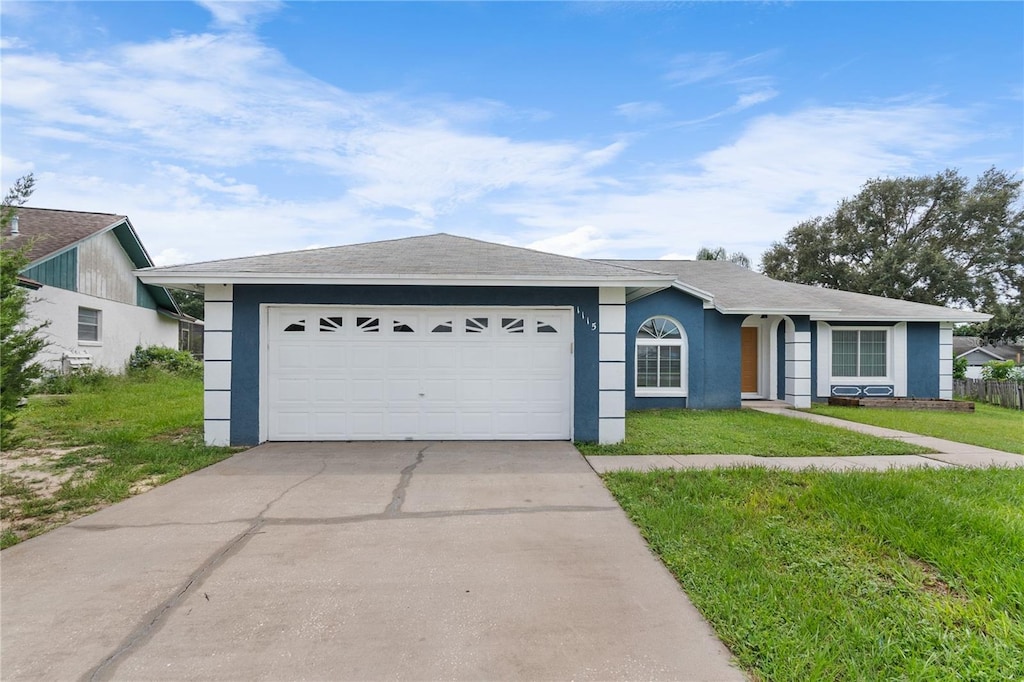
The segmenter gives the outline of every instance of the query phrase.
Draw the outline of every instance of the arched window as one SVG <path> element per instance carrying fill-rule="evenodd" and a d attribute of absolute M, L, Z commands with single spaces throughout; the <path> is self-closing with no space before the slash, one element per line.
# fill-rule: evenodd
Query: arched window
<path fill-rule="evenodd" d="M 639 328 L 636 339 L 636 396 L 687 396 L 687 346 L 685 333 L 680 325 L 669 317 L 658 316 L 647 319 Z"/>

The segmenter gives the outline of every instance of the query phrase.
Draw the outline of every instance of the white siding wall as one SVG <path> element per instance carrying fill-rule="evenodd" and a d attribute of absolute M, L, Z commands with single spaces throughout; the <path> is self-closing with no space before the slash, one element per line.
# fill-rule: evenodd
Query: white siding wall
<path fill-rule="evenodd" d="M 123 370 L 129 357 L 137 345 L 157 345 L 178 348 L 178 321 L 159 314 L 154 310 L 52 287 L 44 287 L 39 290 L 30 292 L 29 316 L 35 323 L 50 321 L 49 325 L 41 334 L 50 343 L 38 358 L 52 368 L 59 368 L 64 354 L 86 352 L 91 356 L 93 365 L 118 372 Z M 78 342 L 78 307 L 101 310 L 101 340 L 97 342 Z"/>
<path fill-rule="evenodd" d="M 132 273 L 135 267 L 112 231 L 108 231 L 83 242 L 78 247 L 78 271 L 77 286 L 80 293 L 129 304 L 137 304 L 137 279 Z"/>

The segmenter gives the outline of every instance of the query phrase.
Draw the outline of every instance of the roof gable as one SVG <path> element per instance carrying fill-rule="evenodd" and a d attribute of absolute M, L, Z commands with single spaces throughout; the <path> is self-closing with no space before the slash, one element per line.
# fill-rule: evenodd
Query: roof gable
<path fill-rule="evenodd" d="M 16 249 L 26 246 L 29 261 L 25 271 L 73 249 L 79 244 L 109 231 L 116 237 L 120 245 L 136 268 L 152 267 L 152 260 L 127 217 L 123 215 L 25 207 L 16 208 L 18 219 L 18 235 L 4 235 L 3 248 Z M 145 285 L 158 306 L 178 313 L 178 307 L 166 289 L 153 285 Z"/>

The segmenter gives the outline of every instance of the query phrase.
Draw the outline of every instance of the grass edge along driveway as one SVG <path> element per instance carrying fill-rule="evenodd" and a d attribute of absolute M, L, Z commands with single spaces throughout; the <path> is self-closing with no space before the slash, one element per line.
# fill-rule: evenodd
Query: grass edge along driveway
<path fill-rule="evenodd" d="M 918 434 L 1024 455 L 1024 411 L 989 405 L 977 402 L 974 412 L 956 412 L 888 409 L 815 405 L 811 408 L 811 413 L 882 427 L 907 431 Z"/>
<path fill-rule="evenodd" d="M 1024 554 L 1024 471 L 999 468 L 870 472 L 777 471 L 754 467 L 700 471 L 617 472 L 604 475 L 607 486 L 678 581 L 754 679 L 778 680 L 841 679 L 987 680 L 1024 679 L 1024 575 L 1018 562 Z"/>
<path fill-rule="evenodd" d="M 931 450 L 897 440 L 880 438 L 840 428 L 749 409 L 733 410 L 703 410 L 663 409 L 628 412 L 626 418 L 626 438 L 622 443 L 607 445 L 576 443 L 576 447 L 585 455 L 722 454 L 737 454 L 779 457 L 804 456 L 906 455 L 927 453 Z"/>
<path fill-rule="evenodd" d="M 0 516 L 3 526 L 0 548 L 7 547 L 226 458 L 240 448 L 209 447 L 202 441 L 203 401 L 202 378 L 177 376 L 156 370 L 118 376 L 102 376 L 66 395 L 31 396 L 27 407 L 19 414 L 17 429 L 25 439 L 23 446 L 4 453 L 0 478 Z"/>

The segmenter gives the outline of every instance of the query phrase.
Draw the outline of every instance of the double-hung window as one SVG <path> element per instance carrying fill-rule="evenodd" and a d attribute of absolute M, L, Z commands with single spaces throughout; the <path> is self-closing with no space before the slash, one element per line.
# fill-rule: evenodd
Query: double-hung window
<path fill-rule="evenodd" d="M 885 378 L 888 374 L 888 329 L 833 329 L 831 341 L 832 347 L 832 376 L 838 378 Z"/>
<path fill-rule="evenodd" d="M 643 323 L 638 331 L 636 339 L 636 396 L 687 396 L 686 336 L 680 326 L 668 317 L 651 317 Z"/>
<path fill-rule="evenodd" d="M 78 340 L 85 342 L 101 342 L 101 314 L 99 310 L 81 307 L 78 310 Z"/>

